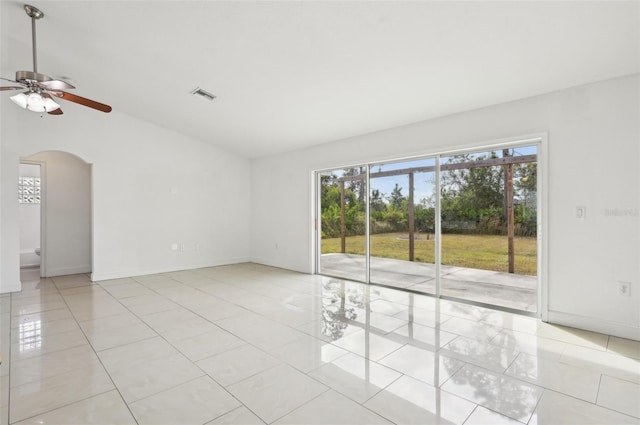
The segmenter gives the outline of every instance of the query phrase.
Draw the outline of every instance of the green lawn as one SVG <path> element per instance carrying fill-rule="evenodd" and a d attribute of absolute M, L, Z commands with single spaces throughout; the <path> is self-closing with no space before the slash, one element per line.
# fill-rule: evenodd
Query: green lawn
<path fill-rule="evenodd" d="M 507 236 L 444 234 L 442 241 L 442 264 L 464 267 L 504 272 L 508 271 L 507 242 Z M 408 236 L 405 232 L 371 235 L 371 256 L 408 260 Z M 514 241 L 515 249 L 515 273 L 526 275 L 536 275 L 537 263 L 536 237 L 516 237 Z M 433 235 L 427 240 L 426 235 L 422 234 L 415 240 L 415 261 L 430 263 L 434 262 L 434 245 Z M 364 255 L 365 247 L 364 236 L 346 237 L 346 253 Z M 322 254 L 340 253 L 340 238 L 322 239 Z"/>

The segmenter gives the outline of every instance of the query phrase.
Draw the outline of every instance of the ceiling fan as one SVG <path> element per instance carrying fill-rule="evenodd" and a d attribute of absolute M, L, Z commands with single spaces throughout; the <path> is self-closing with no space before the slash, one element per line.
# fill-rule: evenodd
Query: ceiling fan
<path fill-rule="evenodd" d="M 6 86 L 0 87 L 0 91 L 27 90 L 9 98 L 15 103 L 25 109 L 43 114 L 46 112 L 52 115 L 63 115 L 60 105 L 55 102 L 54 98 L 61 99 L 89 107 L 107 113 L 113 109 L 108 105 L 64 91 L 76 88 L 65 81 L 53 79 L 46 75 L 37 72 L 36 27 L 36 20 L 43 18 L 44 13 L 32 5 L 25 5 L 24 9 L 32 22 L 32 39 L 33 71 L 17 71 L 15 80 L 0 78 L 0 79 L 20 85 L 18 86 Z"/>

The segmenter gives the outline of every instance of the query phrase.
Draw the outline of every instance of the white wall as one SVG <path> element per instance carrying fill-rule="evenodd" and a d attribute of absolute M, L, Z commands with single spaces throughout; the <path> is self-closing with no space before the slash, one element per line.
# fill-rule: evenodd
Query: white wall
<path fill-rule="evenodd" d="M 548 161 L 545 177 L 548 181 L 548 280 L 548 316 L 550 321 L 636 339 L 640 339 L 640 229 L 638 211 L 640 204 L 640 77 L 634 75 L 418 123 L 323 145 L 308 149 L 252 161 L 252 259 L 256 262 L 306 272 L 313 271 L 311 194 L 313 170 L 419 154 L 429 154 L 496 140 L 537 133 L 548 133 Z M 631 297 L 620 296 L 617 292 L 617 281 L 631 282 Z M 587 219 L 580 220 L 575 217 L 575 206 L 587 206 Z M 629 215 L 607 215 L 606 210 L 617 210 Z"/>
<path fill-rule="evenodd" d="M 45 201 L 43 205 L 43 212 L 45 219 L 43 257 L 44 264 L 41 270 L 43 276 L 56 276 L 91 272 L 91 166 L 75 155 L 63 152 L 43 152 L 27 157 L 26 159 L 43 163 L 44 175 Z"/>
<path fill-rule="evenodd" d="M 250 162 L 233 154 L 118 112 L 116 104 L 114 112 L 105 114 L 65 102 L 64 116 L 43 116 L 14 107 L 7 97 L 3 97 L 0 118 L 0 170 L 2 177 L 0 188 L 0 273 L 0 293 L 19 290 L 19 251 L 17 181 L 19 159 L 41 151 L 61 151 L 71 153 L 92 164 L 93 279 L 96 280 L 247 261 L 249 257 Z M 171 251 L 172 243 L 177 243 L 182 250 Z"/>
<path fill-rule="evenodd" d="M 20 267 L 37 266 L 40 264 L 40 257 L 35 253 L 35 249 L 40 247 L 40 217 L 41 203 L 20 203 L 19 208 L 20 251 Z M 31 177 L 40 178 L 40 166 L 33 164 L 19 164 L 19 176 L 24 177 Z"/>

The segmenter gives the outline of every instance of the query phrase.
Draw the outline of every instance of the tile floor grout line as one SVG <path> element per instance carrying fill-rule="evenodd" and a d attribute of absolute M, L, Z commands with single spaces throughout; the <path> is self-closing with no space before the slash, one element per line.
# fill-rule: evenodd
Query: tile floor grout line
<path fill-rule="evenodd" d="M 199 379 L 205 376 L 212 380 L 214 382 L 229 395 L 234 399 L 241 405 L 237 408 L 244 406 L 246 408 L 258 417 L 260 417 L 247 406 L 225 387 L 222 383 L 218 382 L 215 378 L 211 376 L 194 361 L 189 358 L 176 347 L 161 334 L 153 328 L 149 327 L 158 335 L 156 336 L 163 340 L 173 348 L 188 361 L 193 365 L 199 369 L 204 375 L 194 378 L 190 380 L 162 390 L 147 396 L 141 399 L 131 402 L 131 404 L 135 403 L 139 401 L 156 395 L 169 390 L 173 389 L 185 384 L 185 383 L 195 381 L 193 380 Z M 182 304 L 176 303 L 178 305 L 182 308 L 195 314 L 211 323 L 216 326 L 222 331 L 226 332 L 241 340 L 245 342 L 245 344 L 253 346 L 253 347 L 262 351 L 259 347 L 257 347 L 245 340 L 223 328 L 207 319 L 192 311 L 188 308 L 183 306 Z M 128 307 L 121 303 L 119 299 L 115 299 L 123 306 L 134 315 L 146 324 L 142 318 L 134 312 L 128 309 Z M 137 421 L 129 404 L 122 396 L 124 402 L 134 418 Z M 156 292 L 157 291 L 151 290 L 164 298 L 168 298 L 164 295 Z M 228 413 L 236 409 L 231 409 L 233 410 L 228 411 L 223 414 L 218 416 L 219 417 L 223 416 Z M 245 380 L 243 379 L 231 385 L 234 385 Z M 266 369 L 268 370 L 279 365 L 275 365 Z M 125 345 L 133 344 L 139 341 L 135 341 Z M 208 420 L 209 422 L 216 419 L 218 417 Z M 251 376 L 254 376 L 265 371 L 257 373 Z M 226 351 L 227 352 L 233 350 L 233 348 Z M 213 355 L 206 358 L 216 356 Z M 107 374 L 111 377 L 107 370 Z M 114 386 L 117 388 L 114 381 Z M 181 282 L 175 281 L 179 283 Z M 244 379 L 248 379 L 248 377 Z"/>
<path fill-rule="evenodd" d="M 510 378 L 518 380 L 518 379 L 514 377 L 510 377 Z M 539 335 L 533 334 L 534 336 L 538 336 Z M 503 373 L 501 374 L 504 376 L 507 376 L 503 374 L 505 373 Z M 520 353 L 522 352 L 518 352 L 518 356 Z M 559 341 L 564 343 L 564 341 L 560 341 L 562 340 Z M 490 370 L 488 370 L 491 372 L 494 372 Z M 542 388 L 544 389 L 544 387 L 539 387 Z M 534 383 L 533 385 L 535 385 Z M 515 359 L 514 360 L 515 362 Z"/>
<path fill-rule="evenodd" d="M 252 410 L 247 406 L 243 403 L 238 400 L 241 404 L 241 406 L 239 406 L 224 413 L 219 415 L 202 425 L 206 425 L 230 413 L 240 409 L 244 408 L 251 412 L 253 414 L 264 424 L 266 424 L 266 423 L 261 417 L 257 415 L 257 413 Z"/>
<path fill-rule="evenodd" d="M 520 381 L 519 379 L 511 377 L 498 373 L 494 371 L 488 370 L 489 372 L 497 375 L 504 378 L 512 378 L 528 386 L 533 386 L 539 388 L 541 392 L 540 396 L 537 401 L 536 406 L 542 398 L 542 396 L 547 389 L 544 387 L 526 382 L 527 381 Z M 444 393 L 458 397 L 489 410 L 496 411 L 490 408 L 464 396 L 453 393 L 444 389 L 438 388 Z M 507 417 L 518 422 L 523 422 L 516 418 L 509 416 L 505 413 L 495 411 L 503 416 Z M 535 412 L 535 407 L 531 408 L 531 413 L 527 421 L 528 423 Z M 446 381 L 453 379 L 454 374 Z M 456 374 L 461 371 L 464 367 L 464 365 L 462 369 L 461 367 Z M 478 366 L 471 364 L 469 365 L 473 366 L 478 367 Z"/>
<path fill-rule="evenodd" d="M 462 425 L 466 425 L 467 421 L 473 416 L 480 406 L 481 405 L 477 404 L 476 405 L 473 409 L 461 424 Z M 496 412 L 494 413 L 499 413 L 497 412 Z"/>
<path fill-rule="evenodd" d="M 547 392 L 552 391 L 554 391 L 544 387 L 543 386 L 541 394 L 532 410 L 532 412 L 526 423 L 527 424 L 529 424 L 536 413 L 540 404 L 541 403 L 543 398 Z"/>
<path fill-rule="evenodd" d="M 197 367 L 201 369 L 204 374 L 209 377 L 233 396 L 236 397 L 226 388 L 233 386 L 267 371 L 283 365 L 291 366 L 277 359 L 279 363 L 269 366 L 264 369 L 247 376 L 237 381 L 225 385 L 217 380 L 212 376 L 210 375 L 195 362 L 194 363 Z M 260 348 L 253 346 L 253 348 Z M 216 357 L 215 356 L 210 357 Z"/>
<path fill-rule="evenodd" d="M 263 422 L 262 418 L 255 412 L 249 408 L 246 404 L 236 397 L 227 387 L 210 375 L 195 362 L 185 356 L 192 364 L 201 370 L 204 374 L 203 376 L 206 376 L 214 382 L 229 395 L 241 405 L 214 418 L 207 421 L 210 422 L 231 412 L 241 407 L 244 407 L 251 412 Z M 252 377 L 267 370 L 268 370 L 280 365 L 274 365 L 262 371 L 250 376 Z M 243 381 L 244 379 L 241 380 L 229 385 L 231 386 Z M 240 337 L 230 332 L 229 333 L 237 338 L 241 339 Z M 248 342 L 244 340 L 246 345 L 252 345 Z M 231 349 L 224 352 L 232 351 L 234 349 Z M 168 343 L 171 345 L 170 341 L 165 341 Z M 183 353 L 176 348 L 181 354 Z M 254 348 L 259 349 L 259 348 L 254 346 Z M 207 358 L 216 356 L 213 355 Z M 202 378 L 201 377 L 195 378 L 197 379 Z M 229 332 L 225 330 L 221 329 L 227 332 Z M 249 377 L 245 378 L 248 379 Z"/>
<path fill-rule="evenodd" d="M 309 375 L 308 373 L 300 370 L 294 366 L 291 365 L 278 359 L 280 363 L 279 365 L 274 365 L 266 369 L 246 377 L 234 383 L 229 385 L 230 386 L 235 385 L 239 383 L 254 377 L 266 371 L 274 368 L 281 365 L 286 365 L 292 368 L 302 374 L 322 385 L 328 389 L 321 393 L 319 396 L 325 392 L 333 389 L 329 386 L 328 386 L 314 377 Z M 221 329 L 230 333 L 236 337 L 246 342 L 246 343 L 268 355 L 274 357 L 270 353 L 255 345 L 250 342 L 245 340 L 239 336 L 223 328 Z M 245 307 L 234 303 L 231 303 L 237 306 L 245 309 L 249 312 L 253 314 L 257 314 L 263 316 L 269 320 L 273 320 L 256 312 L 251 310 L 249 310 Z M 303 405 L 299 406 L 291 411 L 282 416 L 283 417 L 302 406 L 307 403 L 304 403 Z M 308 335 L 312 338 L 316 339 L 321 342 L 326 342 L 322 340 L 311 335 Z M 210 377 L 219 384 L 226 390 L 226 387 L 221 384 L 214 379 L 216 378 Z M 354 353 L 348 350 L 344 350 L 348 352 L 344 354 L 350 353 L 355 355 L 359 355 L 356 353 Z M 247 407 L 247 409 L 252 410 L 239 400 L 243 406 Z M 366 408 L 363 404 L 353 400 L 351 400 L 357 403 Z M 385 388 L 392 384 L 395 380 L 384 387 Z M 311 370 L 313 371 L 322 366 L 319 366 Z M 289 326 L 288 327 L 296 331 L 298 330 Z M 271 422 L 271 423 L 276 421 L 281 418 L 279 418 Z M 396 380 L 400 378 L 404 374 L 400 374 L 402 375 L 396 379 Z M 209 357 L 214 357 L 217 355 L 213 355 Z M 273 321 L 276 323 L 280 324 L 279 322 Z M 366 360 L 374 361 L 370 359 L 366 359 Z M 199 366 L 196 362 L 196 366 L 200 367 Z M 235 398 L 235 397 L 232 393 L 231 395 Z M 383 390 L 382 388 L 378 393 Z M 289 342 L 283 345 L 287 345 Z M 207 376 L 211 376 L 208 373 Z M 344 393 L 343 396 L 347 396 Z M 205 291 L 200 291 L 205 293 Z M 294 340 L 290 342 L 295 342 Z M 401 345 L 398 349 L 402 347 Z M 206 371 L 202 370 L 204 371 L 206 375 Z M 308 403 L 310 401 L 310 400 L 306 402 Z M 181 306 L 185 308 L 187 307 Z M 193 312 L 196 314 L 198 313 Z M 378 362 L 373 361 L 376 363 Z M 210 295 L 215 296 L 211 294 Z M 184 285 L 187 286 L 189 285 Z M 225 301 L 227 300 L 222 300 Z M 356 323 L 358 322 L 353 322 Z M 378 335 L 381 336 L 383 335 Z M 340 348 L 342 347 L 337 347 Z M 227 350 L 230 351 L 232 350 Z"/>
<path fill-rule="evenodd" d="M 89 399 L 107 392 L 112 391 L 112 389 L 90 396 L 83 399 L 77 400 L 73 402 L 65 404 L 49 410 L 45 412 L 42 412 L 32 416 L 20 419 L 19 421 L 22 421 L 45 414 L 46 414 L 64 407 Z M 11 405 L 10 401 L 11 395 L 11 365 L 10 363 L 9 374 L 9 403 L 7 411 L 8 415 L 8 423 L 11 424 L 10 419 L 11 421 L 10 411 L 11 413 Z M 51 352 L 42 354 L 42 355 L 29 358 L 23 360 L 26 360 L 39 357 L 43 355 L 64 351 L 65 349 L 57 350 Z M 73 316 L 73 313 L 66 302 L 63 296 L 63 300 L 65 303 L 66 307 L 70 312 Z M 61 291 L 57 288 L 52 278 L 51 280 L 54 286 L 58 292 Z M 73 318 L 80 329 L 82 332 L 82 330 L 74 316 Z M 11 339 L 10 340 L 10 354 L 12 349 Z M 25 385 L 34 382 L 38 381 L 33 381 L 21 385 Z M 11 338 L 12 330 L 10 326 L 10 338 Z M 91 345 L 87 338 L 87 345 Z M 71 348 L 75 348 L 80 346 L 69 347 Z M 10 304 L 10 310 L 13 308 Z M 58 376 L 62 374 L 60 374 L 51 376 Z M 42 380 L 43 378 L 39 379 Z M 85 337 L 86 339 L 86 334 Z M 95 355 L 95 350 L 94 353 Z M 96 356 L 97 358 L 97 353 Z"/>
<path fill-rule="evenodd" d="M 10 311 L 9 320 L 9 345 L 8 376 L 8 392 L 7 419 L 7 423 L 11 425 L 11 393 L 12 395 L 11 386 L 12 365 L 13 361 L 12 356 L 13 347 L 12 339 L 13 329 L 11 325 L 11 320 L 13 317 L 13 292 L 9 296 L 9 313 Z M 54 286 L 58 292 L 59 294 L 59 290 Z"/>
<path fill-rule="evenodd" d="M 109 392 L 114 391 L 114 389 L 110 389 L 72 402 L 67 403 L 51 409 L 45 412 L 41 412 L 29 417 L 23 418 L 16 422 L 10 423 L 8 424 L 14 424 L 18 422 L 22 422 L 26 420 L 35 418 L 42 415 L 48 414 L 57 410 L 91 399 L 105 394 Z"/>
<path fill-rule="evenodd" d="M 194 361 L 189 358 L 177 347 L 170 341 L 152 327 L 146 323 L 142 317 L 147 315 L 139 315 L 131 310 L 124 304 L 120 303 L 135 316 L 148 326 L 161 338 L 175 349 L 192 363 L 198 367 L 197 362 L 216 356 L 216 355 L 231 351 L 238 347 L 231 348 L 222 352 L 211 355 L 199 360 Z M 175 304 L 188 311 L 207 321 L 218 328 L 218 330 L 229 334 L 243 341 L 246 345 L 250 345 L 268 355 L 271 355 L 259 347 L 242 338 L 234 333 L 222 327 L 216 323 L 204 317 L 187 307 L 179 303 Z M 197 337 L 205 334 L 209 332 L 204 332 L 199 334 L 177 340 L 175 342 Z M 151 313 L 148 315 L 155 314 L 161 314 L 165 311 L 161 311 L 156 313 Z M 160 296 L 167 298 L 164 294 L 156 293 Z M 209 375 L 203 370 L 208 377 Z M 135 341 L 131 343 L 138 342 Z M 252 311 L 246 310 L 250 312 Z M 227 318 L 223 318 L 222 320 Z"/>
<path fill-rule="evenodd" d="M 506 373 L 515 363 L 522 354 L 529 354 L 518 350 L 514 350 L 517 354 L 515 355 L 511 361 L 504 369 L 501 373 L 506 376 L 511 376 L 506 374 Z"/>
<path fill-rule="evenodd" d="M 527 422 L 530 422 L 532 417 L 538 409 L 545 394 L 552 393 L 568 397 L 583 403 L 588 403 L 600 409 L 637 419 L 637 418 L 614 409 L 608 408 L 597 404 L 602 388 L 602 382 L 606 373 L 599 370 L 599 379 L 595 402 L 589 402 L 580 398 L 572 396 L 564 392 L 559 391 L 555 391 L 549 388 L 530 382 L 522 380 L 515 376 L 507 375 L 506 372 L 517 360 L 522 355 L 533 355 L 519 349 L 514 351 L 516 355 L 507 367 L 500 372 L 495 370 L 489 369 L 475 363 L 468 363 L 462 356 L 462 359 L 458 358 L 462 365 L 450 376 L 437 386 L 431 384 L 391 368 L 389 369 L 398 372 L 399 376 L 389 383 L 383 388 L 380 388 L 372 395 L 363 402 L 356 401 L 347 395 L 320 381 L 310 374 L 319 368 L 349 354 L 360 357 L 369 362 L 380 364 L 376 361 L 364 357 L 350 350 L 345 349 L 339 346 L 334 344 L 335 340 L 329 341 L 319 338 L 313 334 L 309 334 L 298 329 L 305 326 L 304 324 L 299 326 L 294 327 L 278 320 L 274 320 L 264 314 L 229 300 L 218 297 L 215 295 L 202 290 L 200 286 L 192 286 L 187 283 L 181 282 L 171 276 L 167 276 L 167 278 L 179 284 L 181 288 L 200 292 L 205 294 L 213 299 L 221 301 L 242 309 L 254 315 L 264 318 L 275 325 L 285 327 L 296 332 L 300 332 L 300 334 L 313 339 L 318 344 L 322 345 L 331 344 L 346 351 L 345 353 L 330 362 L 316 366 L 308 371 L 301 370 L 296 366 L 280 359 L 277 356 L 278 364 L 273 365 L 262 371 L 249 376 L 228 386 L 231 386 L 252 378 L 259 374 L 277 367 L 287 367 L 299 374 L 320 384 L 326 389 L 321 393 L 290 410 L 279 418 L 276 418 L 273 422 L 281 419 L 285 416 L 308 404 L 330 391 L 333 391 L 350 400 L 360 406 L 370 411 L 364 404 L 369 401 L 377 395 L 385 391 L 391 385 L 392 385 L 402 378 L 406 377 L 434 388 L 438 391 L 466 400 L 476 405 L 464 420 L 466 423 L 478 408 L 479 404 L 471 399 L 463 397 L 442 389 L 443 386 L 452 380 L 454 375 L 460 372 L 466 366 L 472 367 L 494 376 L 511 380 L 527 386 L 538 388 L 541 390 L 540 395 L 532 409 Z M 156 336 L 145 338 L 142 340 L 134 341 L 108 348 L 103 351 L 132 344 L 149 339 L 158 337 L 174 349 L 192 365 L 197 366 L 203 374 L 186 382 L 181 383 L 147 396 L 132 403 L 149 398 L 161 393 L 175 388 L 206 376 L 222 388 L 227 393 L 241 405 L 218 416 L 221 417 L 235 410 L 245 408 L 254 415 L 258 417 L 250 408 L 228 391 L 225 386 L 221 384 L 200 367 L 197 362 L 203 360 L 234 350 L 236 347 L 212 355 L 196 361 L 192 360 L 183 353 L 174 343 L 180 341 L 191 338 L 195 338 L 208 332 L 197 333 L 199 334 L 177 340 L 173 343 L 168 340 L 154 328 L 149 325 L 143 320 L 141 316 L 135 313 L 128 307 L 122 303 L 122 300 L 130 297 L 116 298 L 111 292 L 107 291 L 101 286 L 100 286 L 103 291 L 109 294 L 111 298 L 115 299 L 123 308 L 146 325 Z M 169 300 L 179 308 L 184 309 L 213 325 L 222 332 L 224 332 L 243 342 L 243 345 L 250 346 L 267 356 L 274 357 L 271 352 L 292 343 L 296 341 L 302 341 L 302 338 L 292 340 L 278 346 L 269 351 L 258 346 L 253 343 L 253 339 L 248 340 L 240 337 L 235 333 L 217 324 L 218 321 L 213 321 L 190 309 L 195 305 L 189 305 L 189 297 L 185 295 L 184 299 L 179 302 L 174 301 L 166 295 L 162 294 L 134 279 L 134 282 L 148 289 L 155 294 L 165 300 Z M 433 353 L 437 358 L 447 345 L 466 336 L 453 332 L 454 338 L 442 347 L 436 347 L 435 345 L 431 348 L 427 348 L 410 343 L 417 340 L 400 339 L 395 341 L 392 337 L 394 331 L 385 332 L 380 329 L 376 329 L 381 332 L 377 336 L 395 342 L 400 346 L 390 352 L 385 354 L 380 360 L 392 355 L 407 346 L 415 347 L 422 350 L 423 349 Z M 87 341 L 93 352 L 97 357 L 108 376 L 113 384 L 113 388 L 107 391 L 117 390 L 123 402 L 127 407 L 133 418 L 137 421 L 134 416 L 129 404 L 124 399 L 118 388 L 103 363 L 93 345 L 89 340 L 83 328 L 79 326 L 80 322 L 79 323 L 74 312 L 70 307 L 65 296 L 62 296 L 61 291 L 52 279 L 57 292 L 63 297 L 64 302 L 72 317 L 76 325 L 78 325 L 84 337 Z M 555 364 L 566 365 L 585 370 L 591 370 L 591 369 L 574 365 L 560 361 L 566 350 L 573 346 L 588 349 L 594 349 L 556 338 L 562 337 L 562 334 L 552 334 L 553 338 L 544 337 L 539 335 L 537 331 L 533 333 L 525 333 L 536 338 L 549 339 L 563 344 L 560 356 L 550 360 Z M 484 324 L 501 330 L 501 331 L 488 341 L 478 341 L 472 338 L 473 340 L 483 344 L 490 344 L 499 347 L 499 345 L 491 342 L 502 332 L 507 329 L 501 326 L 497 326 L 488 322 L 484 322 Z M 252 268 L 250 273 L 245 273 L 251 277 L 242 277 L 242 279 L 254 280 L 260 283 L 260 275 L 253 276 L 253 273 L 256 268 Z M 367 326 L 364 329 L 359 326 L 359 322 L 353 321 L 350 325 L 364 331 L 368 329 L 371 333 L 378 334 L 378 332 L 371 332 L 374 328 Z M 611 336 L 607 336 L 604 352 L 601 348 L 596 351 L 608 353 L 608 347 L 611 342 Z M 432 329 L 436 332 L 440 330 L 441 322 L 434 327 L 426 325 L 421 325 Z M 322 289 L 323 287 L 323 282 L 313 282 L 312 284 Z M 447 320 L 455 318 L 471 320 L 467 317 L 449 316 Z M 264 297 L 262 293 L 250 290 L 247 292 Z M 202 277 L 193 272 L 193 279 L 200 279 Z M 182 279 L 188 282 L 190 277 L 186 273 Z M 375 414 L 387 420 L 391 420 L 380 414 L 373 412 Z M 110 315 L 101 318 L 88 320 L 97 320 L 114 316 Z M 307 310 L 311 313 L 316 312 L 316 308 Z M 226 318 L 221 318 L 219 321 L 235 317 L 234 315 Z M 13 330 L 9 325 L 10 340 L 11 342 L 11 333 Z M 370 302 L 385 300 L 382 298 L 378 298 Z M 305 324 L 316 322 L 318 320 L 311 320 Z M 588 337 L 588 342 L 596 341 Z M 403 328 L 405 325 L 401 325 L 396 330 Z M 274 303 L 278 301 L 268 297 Z M 229 283 L 221 282 L 226 285 L 232 285 Z M 493 410 L 483 406 L 485 408 L 493 412 Z M 49 411 L 55 410 L 61 407 L 54 408 Z M 633 381 L 627 381 L 635 384 L 637 383 Z M 496 412 L 499 414 L 505 416 L 503 413 Z M 296 306 L 304 310 L 308 309 Z M 322 303 L 322 298 L 319 299 L 320 303 Z M 442 355 L 446 357 L 451 357 L 444 354 Z M 11 372 L 8 377 L 11 379 Z M 606 365 L 601 365 L 600 369 Z M 626 379 L 616 378 L 626 381 Z M 13 307 L 10 299 L 11 308 Z M 267 273 L 263 276 L 269 276 Z M 433 313 L 437 315 L 438 311 Z M 94 395 L 88 398 L 98 396 Z M 232 279 L 231 275 L 228 279 Z M 75 401 L 72 404 L 79 402 Z M 306 294 L 302 292 L 299 294 Z M 188 304 L 181 304 L 184 302 Z"/>
<path fill-rule="evenodd" d="M 325 385 L 326 389 L 320 393 L 305 402 L 273 420 L 268 423 L 269 425 L 274 423 L 288 415 L 294 412 L 304 406 L 319 398 L 326 393 L 333 390 L 332 389 L 332 388 Z"/>
<path fill-rule="evenodd" d="M 598 382 L 598 386 L 595 399 L 594 404 L 598 405 L 598 400 L 600 396 L 600 392 L 604 375 L 603 373 L 600 373 L 599 381 Z"/>
<path fill-rule="evenodd" d="M 588 401 L 574 396 L 566 393 L 547 388 L 543 388 L 545 392 L 551 392 L 559 394 L 563 396 L 568 397 L 577 401 L 589 404 L 589 405 L 593 406 L 613 412 L 620 415 L 623 415 L 636 421 L 640 418 L 617 410 Z"/>
<path fill-rule="evenodd" d="M 127 403 L 119 389 L 105 365 L 95 349 L 91 343 L 84 330 L 81 326 L 74 313 L 70 307 L 65 297 L 63 297 L 65 303 L 69 309 L 73 317 L 84 336 L 88 344 L 92 349 L 95 356 L 98 360 L 104 372 L 108 377 L 113 386 L 113 389 L 118 392 L 118 394 L 122 400 L 134 421 L 138 424 L 140 424 L 130 408 L 129 404 Z M 91 280 L 89 281 L 94 284 Z"/>
<path fill-rule="evenodd" d="M 158 295 L 173 302 L 177 305 L 186 310 L 211 323 L 219 328 L 224 331 L 228 332 L 227 330 L 221 327 L 216 323 L 203 316 L 187 307 L 169 298 L 165 295 L 156 291 L 155 289 L 150 288 L 146 287 L 150 290 L 154 292 Z M 120 302 L 119 299 L 115 299 L 121 304 L 139 318 L 144 321 L 139 315 L 132 311 L 125 305 Z M 236 304 L 232 304 L 245 310 L 251 314 L 251 311 L 242 306 Z M 211 296 L 218 299 L 222 301 L 229 302 L 216 297 L 203 291 L 199 291 L 205 294 Z M 172 278 L 171 279 L 180 284 L 187 287 L 191 287 Z M 155 314 L 154 312 L 150 314 Z M 229 317 L 234 317 L 233 315 Z"/>

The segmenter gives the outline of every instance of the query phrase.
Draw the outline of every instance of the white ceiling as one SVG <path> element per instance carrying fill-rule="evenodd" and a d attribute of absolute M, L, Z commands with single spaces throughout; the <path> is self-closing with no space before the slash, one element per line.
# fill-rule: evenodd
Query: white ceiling
<path fill-rule="evenodd" d="M 640 72 L 640 2 L 513 1 L 433 2 L 331 2 L 97 1 L 32 1 L 47 16 L 38 22 L 39 71 L 53 77 L 70 77 L 78 88 L 73 92 L 106 103 L 121 111 L 250 158 L 264 156 L 605 79 Z M 16 70 L 31 70 L 31 27 L 21 2 L 1 0 L 1 76 L 12 79 Z M 212 104 L 192 96 L 190 92 L 198 86 L 219 96 Z M 63 102 L 67 115 L 81 107 Z M 4 92 L 2 102 L 10 102 Z"/>

